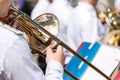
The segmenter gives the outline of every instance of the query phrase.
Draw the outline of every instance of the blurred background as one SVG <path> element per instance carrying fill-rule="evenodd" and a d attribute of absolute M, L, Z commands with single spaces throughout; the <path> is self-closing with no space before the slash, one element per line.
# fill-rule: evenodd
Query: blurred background
<path fill-rule="evenodd" d="M 31 12 L 36 4 L 38 0 L 14 0 L 15 3 L 18 8 L 30 16 Z"/>
<path fill-rule="evenodd" d="M 31 14 L 31 12 L 39 0 L 14 0 L 14 1 L 16 4 L 21 10 L 29 15 Z M 96 8 L 101 11 L 105 11 L 107 7 L 108 8 L 115 9 L 115 4 L 114 6 L 115 0 L 98 0 L 98 4 L 97 4 Z M 76 7 L 77 5 L 78 0 L 68 0 L 70 5 L 73 7 Z"/>

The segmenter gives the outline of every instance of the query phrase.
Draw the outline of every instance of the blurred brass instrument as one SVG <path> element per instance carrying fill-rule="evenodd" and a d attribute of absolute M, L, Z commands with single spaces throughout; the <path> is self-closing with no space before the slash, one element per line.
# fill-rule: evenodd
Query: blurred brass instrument
<path fill-rule="evenodd" d="M 105 22 L 109 28 L 110 32 L 109 30 L 108 34 L 106 34 L 103 40 L 104 43 L 116 46 L 120 46 L 120 15 L 118 14 L 110 8 L 107 8 L 106 12 L 98 12 L 98 16 L 101 21 L 104 25 Z"/>
<path fill-rule="evenodd" d="M 60 44 L 61 45 L 75 56 L 82 60 L 84 62 L 89 66 L 108 80 L 111 80 L 110 77 L 109 77 L 104 73 L 100 70 L 90 63 L 85 59 L 82 57 L 71 48 L 59 39 L 56 36 L 49 32 L 48 31 L 52 30 L 53 32 L 54 33 L 58 34 L 57 31 L 58 31 L 58 27 L 59 23 L 57 17 L 54 15 L 49 13 L 43 14 L 40 18 L 40 16 L 35 19 L 37 21 L 32 20 L 29 16 L 24 13 L 16 8 L 16 7 L 12 5 L 11 9 L 10 7 L 9 15 L 5 18 L 7 19 L 0 19 L 0 21 L 9 25 L 13 25 L 15 21 L 16 22 L 17 20 L 17 25 L 19 25 L 15 28 L 18 29 L 26 33 L 29 45 L 30 45 L 31 50 L 35 51 L 35 53 L 37 53 L 41 55 L 45 58 L 45 53 L 44 53 L 47 47 L 51 45 L 54 45 L 54 47 Z M 78 78 L 66 70 L 64 68 L 65 73 L 72 77 L 75 80 L 79 80 Z M 45 28 L 45 27 L 48 29 L 47 31 Z M 52 29 L 51 28 L 52 26 Z"/>

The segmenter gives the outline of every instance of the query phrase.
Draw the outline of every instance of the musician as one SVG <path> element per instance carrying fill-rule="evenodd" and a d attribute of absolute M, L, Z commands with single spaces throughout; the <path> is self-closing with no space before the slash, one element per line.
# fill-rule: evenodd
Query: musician
<path fill-rule="evenodd" d="M 78 47 L 81 43 L 82 42 L 84 41 L 93 43 L 94 42 L 98 39 L 100 38 L 98 37 L 103 35 L 102 30 L 103 25 L 101 23 L 98 19 L 97 16 L 95 7 L 98 1 L 99 0 L 79 0 L 78 5 L 74 8 L 72 12 L 69 20 L 69 24 L 68 24 L 69 26 L 67 33 L 68 44 L 71 45 L 69 46 L 75 50 L 77 50 Z"/>
<path fill-rule="evenodd" d="M 31 13 L 31 18 L 34 19 L 38 16 L 42 14 L 43 14 L 44 11 L 47 7 L 48 9 L 49 4 L 50 6 L 51 1 L 47 0 L 38 0 L 37 4 L 36 4 Z"/>
<path fill-rule="evenodd" d="M 37 66 L 29 49 L 29 48 L 28 44 L 26 40 L 23 36 L 23 33 L 21 31 L 13 29 L 8 25 L 4 24 L 5 23 L 0 22 L 0 80 L 63 80 L 62 78 L 63 72 L 63 68 L 62 64 L 64 63 L 64 58 L 63 53 L 62 46 L 59 45 L 57 48 L 56 52 L 53 52 L 51 48 L 49 47 L 47 48 L 47 52 L 46 57 L 47 67 L 46 74 L 44 75 L 41 69 Z M 7 16 L 9 8 L 11 4 L 12 0 L 0 0 L 0 18 L 5 18 Z"/>

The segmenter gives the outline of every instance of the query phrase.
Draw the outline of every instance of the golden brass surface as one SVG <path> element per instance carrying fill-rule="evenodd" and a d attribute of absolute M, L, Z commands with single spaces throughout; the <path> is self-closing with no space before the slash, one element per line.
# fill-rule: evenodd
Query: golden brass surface
<path fill-rule="evenodd" d="M 106 23 L 109 28 L 110 31 L 106 34 L 103 40 L 103 44 L 104 43 L 116 46 L 120 46 L 120 15 L 118 14 L 113 10 L 109 8 L 107 8 L 106 12 L 100 12 L 99 11 L 98 16 L 102 23 Z"/>

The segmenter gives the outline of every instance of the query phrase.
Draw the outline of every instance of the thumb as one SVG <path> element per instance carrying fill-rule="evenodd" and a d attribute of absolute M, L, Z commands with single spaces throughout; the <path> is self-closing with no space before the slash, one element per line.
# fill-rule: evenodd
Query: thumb
<path fill-rule="evenodd" d="M 57 52 L 59 52 L 63 51 L 63 48 L 60 44 L 57 48 Z"/>

